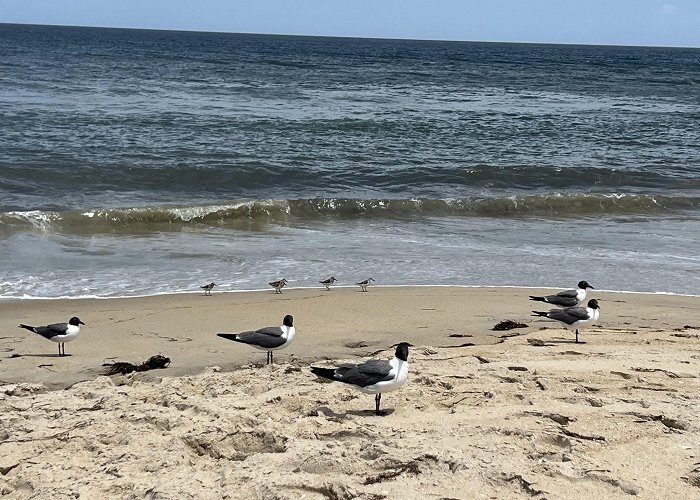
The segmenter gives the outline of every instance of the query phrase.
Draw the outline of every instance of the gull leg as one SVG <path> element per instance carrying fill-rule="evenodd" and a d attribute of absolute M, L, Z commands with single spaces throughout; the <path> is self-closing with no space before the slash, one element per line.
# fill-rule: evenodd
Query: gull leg
<path fill-rule="evenodd" d="M 375 411 L 376 415 L 380 415 L 380 407 L 381 393 L 377 393 L 375 397 L 375 401 L 376 407 Z"/>
<path fill-rule="evenodd" d="M 576 329 L 575 334 L 575 343 L 579 343 L 578 336 L 579 332 L 578 329 Z"/>

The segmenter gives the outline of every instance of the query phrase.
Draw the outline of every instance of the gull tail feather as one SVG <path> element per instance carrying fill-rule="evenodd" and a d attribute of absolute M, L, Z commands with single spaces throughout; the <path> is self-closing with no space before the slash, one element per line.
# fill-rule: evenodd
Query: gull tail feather
<path fill-rule="evenodd" d="M 315 367 L 311 367 L 310 369 L 312 373 L 320 377 L 332 380 L 335 380 L 335 369 L 323 368 Z"/>
<path fill-rule="evenodd" d="M 20 324 L 19 327 L 22 328 L 26 329 L 34 333 L 37 333 L 35 327 L 23 324 Z"/>
<path fill-rule="evenodd" d="M 235 341 L 239 341 L 239 339 L 237 337 L 238 334 L 230 333 L 217 333 L 217 336 L 230 340 Z"/>

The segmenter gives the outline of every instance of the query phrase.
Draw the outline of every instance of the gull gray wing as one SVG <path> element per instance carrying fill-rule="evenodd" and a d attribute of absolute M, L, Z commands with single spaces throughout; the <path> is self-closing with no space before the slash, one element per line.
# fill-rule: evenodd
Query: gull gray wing
<path fill-rule="evenodd" d="M 68 327 L 68 323 L 58 323 L 45 326 L 35 327 L 34 331 L 44 337 L 50 339 L 56 336 L 63 335 L 67 334 Z"/>
<path fill-rule="evenodd" d="M 564 307 L 572 307 L 577 306 L 579 302 L 575 294 L 570 297 L 557 294 L 557 295 L 544 296 L 544 301 L 551 304 L 558 305 Z"/>
<path fill-rule="evenodd" d="M 371 385 L 381 381 L 391 380 L 393 376 L 391 373 L 392 367 L 389 361 L 381 360 L 370 360 L 358 365 L 345 364 L 335 370 L 335 379 L 339 381 L 363 387 Z"/>
<path fill-rule="evenodd" d="M 282 346 L 286 341 L 282 336 L 282 329 L 278 326 L 276 327 L 268 327 L 259 329 L 255 331 L 242 332 L 236 335 L 236 340 L 240 342 L 257 346 L 269 349 Z"/>
<path fill-rule="evenodd" d="M 548 313 L 547 317 L 561 322 L 570 325 L 574 324 L 575 322 L 589 319 L 588 311 L 587 308 L 581 307 L 572 307 L 559 310 L 553 310 Z"/>
<path fill-rule="evenodd" d="M 253 333 L 270 336 L 275 337 L 281 337 L 283 333 L 282 328 L 278 326 L 273 327 L 269 327 L 261 328 L 252 332 L 245 332 L 238 335 L 245 335 Z"/>
<path fill-rule="evenodd" d="M 571 298 L 576 299 L 577 297 L 577 290 L 566 290 L 560 292 L 556 294 L 557 297 L 566 298 Z"/>

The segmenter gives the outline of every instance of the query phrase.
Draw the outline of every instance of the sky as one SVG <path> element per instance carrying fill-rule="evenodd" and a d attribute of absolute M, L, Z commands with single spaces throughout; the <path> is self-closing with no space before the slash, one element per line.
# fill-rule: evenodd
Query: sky
<path fill-rule="evenodd" d="M 41 24 L 252 33 L 445 40 L 563 43 L 700 47 L 700 0 L 342 0 L 23 0 L 0 0 L 0 23 Z"/>

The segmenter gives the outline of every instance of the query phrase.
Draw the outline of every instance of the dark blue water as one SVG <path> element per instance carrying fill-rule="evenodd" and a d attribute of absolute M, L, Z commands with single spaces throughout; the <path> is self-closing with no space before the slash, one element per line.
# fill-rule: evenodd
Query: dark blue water
<path fill-rule="evenodd" d="M 379 283 L 568 286 L 586 278 L 598 288 L 694 293 L 700 284 L 700 49 L 533 45 L 350 39 L 0 25 L 0 297 L 127 295 L 196 289 L 199 282 L 219 281 L 222 289 L 258 288 L 283 275 L 295 286 L 311 285 L 333 273 L 348 285 L 372 275 Z"/>

